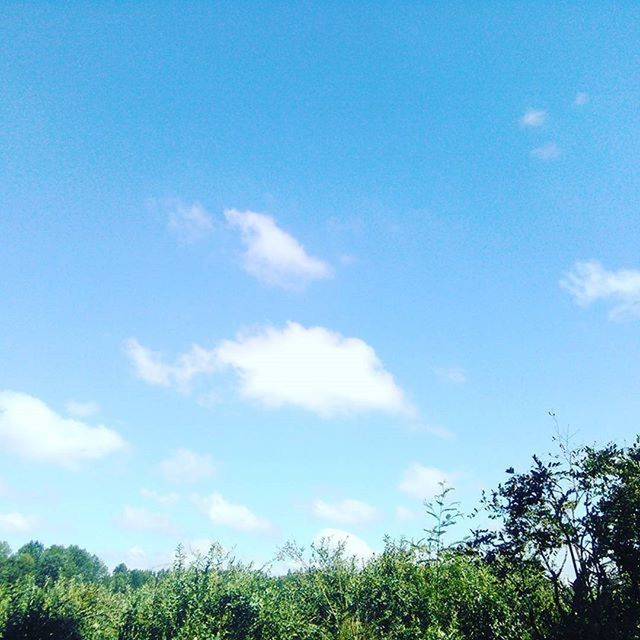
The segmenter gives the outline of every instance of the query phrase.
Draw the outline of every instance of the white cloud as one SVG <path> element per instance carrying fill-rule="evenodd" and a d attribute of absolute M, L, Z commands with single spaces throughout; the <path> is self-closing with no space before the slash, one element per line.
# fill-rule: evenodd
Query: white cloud
<path fill-rule="evenodd" d="M 532 156 L 541 160 L 551 160 L 557 158 L 561 155 L 561 150 L 557 143 L 550 141 L 541 146 L 536 148 L 531 151 Z"/>
<path fill-rule="evenodd" d="M 320 499 L 316 499 L 312 506 L 312 512 L 316 517 L 342 524 L 350 524 L 354 525 L 371 523 L 377 516 L 377 510 L 373 507 L 365 502 L 353 499 L 345 499 L 336 503 L 329 503 Z"/>
<path fill-rule="evenodd" d="M 547 116 L 547 112 L 543 110 L 539 110 L 528 108 L 520 120 L 521 126 L 536 127 L 541 126 L 545 121 Z"/>
<path fill-rule="evenodd" d="M 134 338 L 130 338 L 124 341 L 124 349 L 125 353 L 134 365 L 135 375 L 139 378 L 150 384 L 166 386 L 170 386 L 170 379 L 171 367 L 163 362 L 161 354 L 151 350 L 143 346 Z"/>
<path fill-rule="evenodd" d="M 81 402 L 70 400 L 72 401 L 67 402 L 66 407 L 67 413 L 72 416 L 78 418 L 87 418 L 100 412 L 100 405 L 94 402 Z"/>
<path fill-rule="evenodd" d="M 578 304 L 585 306 L 589 305 L 599 300 L 608 300 L 614 305 L 609 314 L 610 319 L 620 319 L 631 316 L 640 316 L 640 270 L 628 269 L 621 269 L 617 271 L 607 271 L 597 260 L 577 261 L 570 272 L 566 273 L 560 283 L 562 287 L 568 290 Z"/>
<path fill-rule="evenodd" d="M 575 97 L 574 102 L 574 106 L 582 106 L 588 103 L 589 99 L 589 97 L 587 93 L 583 92 L 578 92 Z"/>
<path fill-rule="evenodd" d="M 439 493 L 443 482 L 449 483 L 451 479 L 450 475 L 439 469 L 434 467 L 427 467 L 417 463 L 413 463 L 406 469 L 398 486 L 399 490 L 414 497 L 422 500 L 431 498 Z"/>
<path fill-rule="evenodd" d="M 153 501 L 162 506 L 171 506 L 180 500 L 180 495 L 176 492 L 171 492 L 163 494 L 153 490 L 142 488 L 139 493 L 143 497 Z"/>
<path fill-rule="evenodd" d="M 40 400 L 27 394 L 6 390 L 0 392 L 0 449 L 27 459 L 48 461 L 70 468 L 75 467 L 83 459 L 98 459 L 125 448 L 126 444 L 118 433 L 104 426 L 91 426 L 78 420 L 61 417 Z"/>
<path fill-rule="evenodd" d="M 396 518 L 401 521 L 408 521 L 415 520 L 420 515 L 416 512 L 404 506 L 400 505 L 395 509 Z"/>
<path fill-rule="evenodd" d="M 260 517 L 255 514 L 246 506 L 229 502 L 219 493 L 214 493 L 209 496 L 194 496 L 193 500 L 197 507 L 215 524 L 229 527 L 236 530 L 246 532 L 267 532 L 271 531 L 273 527 L 269 521 Z"/>
<path fill-rule="evenodd" d="M 183 447 L 173 451 L 171 458 L 165 460 L 160 463 L 160 468 L 164 476 L 167 481 L 176 484 L 192 484 L 211 477 L 215 474 L 216 470 L 214 463 L 211 456 L 207 454 L 199 454 Z"/>
<path fill-rule="evenodd" d="M 270 327 L 239 335 L 235 340 L 225 340 L 209 351 L 194 344 L 189 352 L 178 357 L 174 366 L 164 363 L 160 354 L 144 347 L 134 339 L 126 341 L 125 350 L 133 363 L 137 376 L 151 384 L 173 386 L 183 391 L 189 391 L 189 385 L 195 377 L 214 373 L 228 367 L 238 374 L 240 391 L 245 398 L 256 401 L 268 407 L 296 406 L 324 416 L 373 410 L 413 416 L 415 412 L 391 374 L 387 372 L 371 346 L 357 338 L 346 337 L 322 327 L 307 328 L 297 323 L 290 322 L 282 329 Z"/>
<path fill-rule="evenodd" d="M 366 562 L 374 553 L 370 546 L 362 539 L 350 532 L 338 529 L 330 528 L 325 528 L 318 532 L 314 538 L 313 542 L 316 547 L 325 544 L 331 549 L 336 549 L 342 545 L 345 557 L 353 557 Z"/>
<path fill-rule="evenodd" d="M 0 513 L 0 530 L 4 533 L 26 533 L 32 530 L 37 521 L 37 519 L 31 516 L 26 516 L 18 512 L 9 512 L 7 513 Z"/>
<path fill-rule="evenodd" d="M 170 201 L 165 204 L 170 206 L 168 227 L 176 236 L 181 243 L 186 244 L 190 244 L 202 239 L 208 235 L 213 229 L 213 221 L 211 216 L 201 204 L 197 202 L 187 205 L 179 201 Z"/>
<path fill-rule="evenodd" d="M 140 379 L 150 384 L 161 386 L 173 386 L 184 392 L 189 391 L 189 386 L 194 377 L 205 374 L 213 373 L 218 367 L 215 350 L 208 350 L 196 345 L 192 345 L 191 349 L 178 357 L 173 365 L 165 363 L 161 353 L 153 351 L 142 345 L 134 338 L 130 338 L 124 341 L 124 349 L 125 353 L 134 366 L 134 374 Z"/>
<path fill-rule="evenodd" d="M 134 507 L 126 504 L 117 520 L 122 527 L 129 529 L 161 533 L 174 536 L 177 532 L 177 528 L 166 515 L 150 511 L 146 509 Z"/>
<path fill-rule="evenodd" d="M 300 288 L 313 280 L 329 278 L 332 274 L 332 268 L 326 262 L 308 255 L 302 245 L 292 236 L 278 227 L 274 219 L 270 216 L 250 211 L 225 210 L 224 214 L 230 225 L 239 228 L 243 245 L 245 246 L 244 267 L 247 272 L 268 284 L 289 288 Z"/>
<path fill-rule="evenodd" d="M 252 335 L 241 336 L 235 341 L 223 341 L 217 351 L 220 362 L 236 370 L 240 378 L 241 394 L 268 407 L 297 406 L 324 416 L 360 411 L 377 410 L 410 415 L 412 410 L 403 393 L 390 374 L 384 368 L 372 347 L 360 339 L 345 337 L 322 327 L 306 328 L 290 321 L 283 329 L 268 328 Z"/>
<path fill-rule="evenodd" d="M 443 379 L 456 384 L 464 384 L 467 380 L 465 371 L 458 367 L 451 367 L 447 368 L 436 368 L 434 371 L 437 376 Z"/>

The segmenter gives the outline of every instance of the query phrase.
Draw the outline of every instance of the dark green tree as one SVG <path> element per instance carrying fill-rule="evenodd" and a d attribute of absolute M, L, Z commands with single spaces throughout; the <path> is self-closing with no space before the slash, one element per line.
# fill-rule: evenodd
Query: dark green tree
<path fill-rule="evenodd" d="M 534 455 L 531 469 L 521 474 L 508 469 L 510 478 L 484 500 L 489 515 L 501 523 L 497 530 L 476 531 L 474 545 L 484 551 L 488 560 L 502 568 L 505 578 L 517 581 L 521 568 L 540 569 L 552 583 L 557 617 L 556 636 L 563 638 L 626 640 L 640 636 L 640 441 L 627 448 L 612 445 L 599 449 L 591 447 L 571 448 L 565 438 L 559 440 L 559 452 L 544 460 Z"/>

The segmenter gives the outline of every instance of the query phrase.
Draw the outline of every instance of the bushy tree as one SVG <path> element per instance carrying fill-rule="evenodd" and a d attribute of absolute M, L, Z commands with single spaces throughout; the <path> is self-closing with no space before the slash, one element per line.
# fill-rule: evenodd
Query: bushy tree
<path fill-rule="evenodd" d="M 583 447 L 572 449 L 566 439 L 559 439 L 559 452 L 545 459 L 534 455 L 531 469 L 519 474 L 508 468 L 510 478 L 487 497 L 485 503 L 490 515 L 501 524 L 495 531 L 476 532 L 475 546 L 485 552 L 485 558 L 500 569 L 505 579 L 517 585 L 522 570 L 542 572 L 553 587 L 556 623 L 554 634 L 561 638 L 629 640 L 640 636 L 640 441 L 626 448 L 611 444 L 603 448 Z"/>

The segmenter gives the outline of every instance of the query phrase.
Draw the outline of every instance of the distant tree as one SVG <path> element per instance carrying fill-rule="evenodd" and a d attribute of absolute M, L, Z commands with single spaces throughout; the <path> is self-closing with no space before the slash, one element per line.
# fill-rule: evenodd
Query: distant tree
<path fill-rule="evenodd" d="M 115 567 L 112 573 L 111 580 L 111 585 L 113 590 L 120 593 L 126 591 L 129 585 L 129 571 L 125 563 L 121 563 Z"/>
<path fill-rule="evenodd" d="M 6 561 L 10 557 L 12 552 L 9 544 L 5 541 L 0 541 L 0 562 Z"/>
<path fill-rule="evenodd" d="M 17 555 L 22 555 L 27 554 L 31 556 L 37 564 L 40 559 L 45 549 L 44 545 L 38 541 L 31 541 L 18 548 Z"/>
<path fill-rule="evenodd" d="M 43 552 L 37 565 L 36 572 L 36 583 L 41 584 L 48 580 L 54 581 L 64 577 L 68 577 L 72 572 L 69 555 L 64 547 L 59 545 L 52 545 Z"/>
<path fill-rule="evenodd" d="M 95 555 L 75 545 L 67 547 L 66 552 L 68 557 L 67 566 L 67 570 L 69 574 L 65 576 L 80 579 L 86 582 L 105 582 L 109 576 L 109 571 L 105 564 Z"/>

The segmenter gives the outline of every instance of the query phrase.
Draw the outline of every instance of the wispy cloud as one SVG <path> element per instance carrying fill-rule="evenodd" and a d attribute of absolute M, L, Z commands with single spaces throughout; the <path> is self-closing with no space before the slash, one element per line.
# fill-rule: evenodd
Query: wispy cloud
<path fill-rule="evenodd" d="M 0 513 L 0 531 L 4 533 L 15 534 L 25 534 L 32 531 L 37 523 L 38 519 L 33 516 L 28 516 L 18 512 L 8 512 L 4 513 Z"/>
<path fill-rule="evenodd" d="M 547 113 L 545 110 L 541 110 L 529 108 L 525 112 L 520 121 L 521 125 L 527 127 L 537 127 L 543 125 L 547 117 Z"/>
<path fill-rule="evenodd" d="M 301 288 L 313 280 L 325 279 L 332 276 L 333 271 L 329 264 L 322 260 L 308 255 L 304 247 L 291 235 L 279 227 L 273 218 L 267 215 L 250 211 L 242 211 L 226 210 L 224 214 L 229 224 L 240 230 L 242 242 L 245 247 L 244 260 L 244 268 L 249 273 L 267 284 L 292 289 Z"/>
<path fill-rule="evenodd" d="M 229 528 L 244 532 L 250 532 L 263 533 L 270 532 L 273 528 L 272 524 L 267 520 L 258 516 L 246 506 L 241 504 L 236 504 L 228 501 L 219 493 L 214 493 L 209 496 L 194 496 L 193 500 L 197 507 L 215 524 L 229 527 Z"/>
<path fill-rule="evenodd" d="M 124 449 L 126 445 L 122 437 L 116 432 L 102 425 L 91 426 L 81 421 L 60 416 L 40 400 L 27 394 L 6 390 L 0 392 L 0 449 L 27 459 L 48 461 L 69 468 L 75 468 L 81 460 L 97 459 Z"/>
<path fill-rule="evenodd" d="M 437 368 L 433 370 L 435 374 L 442 379 L 455 384 L 464 384 L 467 379 L 465 371 L 459 367 L 446 367 L 442 368 Z"/>
<path fill-rule="evenodd" d="M 134 338 L 130 338 L 124 341 L 123 348 L 125 353 L 134 366 L 134 374 L 140 379 L 150 384 L 161 386 L 173 386 L 182 391 L 188 391 L 190 383 L 194 377 L 214 372 L 218 367 L 215 351 L 206 349 L 194 344 L 189 351 L 179 356 L 175 362 L 171 364 L 166 363 L 160 353 L 147 348 L 142 345 Z"/>
<path fill-rule="evenodd" d="M 613 306 L 609 313 L 610 319 L 622 319 L 626 317 L 640 317 L 640 270 L 628 269 L 621 269 L 617 271 L 606 270 L 598 260 L 577 261 L 571 270 L 565 273 L 559 284 L 568 291 L 579 305 L 587 306 L 597 301 L 602 300 L 611 302 Z"/>
<path fill-rule="evenodd" d="M 176 237 L 181 244 L 192 244 L 208 236 L 213 229 L 213 221 L 212 217 L 200 203 L 196 202 L 188 205 L 178 200 L 171 200 L 164 202 L 168 210 L 168 228 Z"/>
<path fill-rule="evenodd" d="M 539 147 L 535 148 L 531 151 L 531 155 L 536 158 L 542 160 L 546 161 L 551 160 L 558 158 L 561 154 L 561 150 L 556 142 L 551 141 L 546 143 Z"/>
<path fill-rule="evenodd" d="M 367 503 L 356 499 L 345 499 L 334 503 L 330 503 L 320 499 L 316 499 L 312 506 L 312 512 L 316 517 L 341 524 L 345 524 L 358 525 L 367 524 L 375 520 L 378 514 L 376 509 Z"/>
<path fill-rule="evenodd" d="M 126 505 L 117 519 L 116 522 L 124 528 L 149 532 L 160 533 L 168 535 L 176 535 L 178 531 L 176 525 L 166 515 L 148 510 L 143 508 L 138 508 Z"/>
<path fill-rule="evenodd" d="M 215 349 L 207 350 L 195 345 L 173 365 L 164 364 L 161 355 L 142 346 L 134 338 L 127 341 L 125 350 L 134 364 L 138 377 L 152 384 L 183 386 L 196 375 L 208 374 L 221 369 L 231 369 L 237 373 L 240 393 L 243 397 L 271 408 L 294 406 L 325 416 L 370 411 L 381 411 L 409 416 L 415 415 L 415 411 L 392 376 L 385 368 L 372 347 L 358 338 L 346 337 L 322 327 L 307 327 L 291 322 L 282 328 L 269 327 L 240 335 L 234 340 L 223 340 Z"/>
<path fill-rule="evenodd" d="M 193 484 L 212 477 L 216 472 L 216 468 L 211 456 L 207 454 L 200 454 L 185 448 L 179 448 L 172 453 L 171 457 L 165 460 L 160 463 L 160 468 L 165 479 L 169 482 L 175 484 Z"/>
<path fill-rule="evenodd" d="M 439 493 L 441 489 L 441 483 L 451 483 L 452 475 L 434 467 L 427 467 L 417 463 L 413 463 L 406 469 L 398 486 L 399 490 L 409 495 L 419 499 L 426 499 L 431 498 Z"/>
<path fill-rule="evenodd" d="M 578 92 L 575 97 L 574 102 L 574 106 L 582 106 L 588 103 L 589 99 L 589 97 L 587 93 L 583 92 Z"/>

